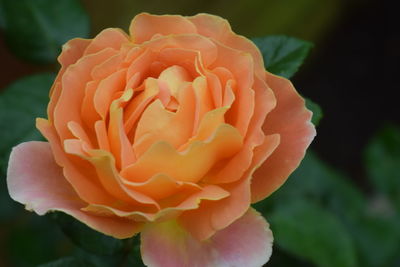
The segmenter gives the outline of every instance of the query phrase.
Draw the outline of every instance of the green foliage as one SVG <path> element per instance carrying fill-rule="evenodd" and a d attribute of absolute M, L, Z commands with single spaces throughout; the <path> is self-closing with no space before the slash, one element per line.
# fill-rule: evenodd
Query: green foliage
<path fill-rule="evenodd" d="M 89 252 L 101 255 L 113 255 L 119 253 L 123 248 L 124 244 L 122 240 L 116 239 L 105 235 L 91 229 L 85 225 L 66 214 L 59 212 L 51 214 L 61 228 L 64 233 L 78 246 L 84 249 Z"/>
<path fill-rule="evenodd" d="M 66 258 L 61 258 L 57 260 L 44 264 L 39 265 L 39 267 L 94 267 L 96 266 L 92 264 L 86 260 L 75 257 L 64 257 Z"/>
<path fill-rule="evenodd" d="M 356 266 L 356 256 L 354 246 L 349 234 L 337 218 L 331 213 L 311 201 L 299 200 L 294 199 L 274 211 L 269 217 L 271 225 L 277 244 L 284 249 L 300 258 L 307 259 L 319 266 L 323 267 L 348 266 Z"/>
<path fill-rule="evenodd" d="M 265 201 L 255 205 L 258 210 L 263 211 L 265 217 L 271 222 L 271 226 L 275 234 L 275 241 L 279 248 L 284 250 L 290 255 L 309 260 L 317 266 L 362 266 L 367 267 L 396 266 L 396 262 L 400 259 L 397 252 L 400 251 L 400 227 L 400 217 L 393 209 L 387 199 L 378 192 L 377 196 L 373 198 L 368 198 L 353 185 L 346 176 L 330 167 L 322 161 L 314 154 L 309 151 L 299 167 L 291 176 L 282 188 L 281 188 Z M 326 263 L 326 257 L 330 252 L 335 255 L 330 262 Z M 383 143 L 382 135 L 378 135 L 373 142 Z M 396 144 L 391 149 L 395 151 L 400 147 Z M 382 153 L 383 158 L 387 157 L 387 153 Z M 394 136 L 393 131 L 389 136 Z M 333 229 L 337 229 L 332 235 Z M 336 248 L 337 253 L 332 252 Z M 328 233 L 322 234 L 323 230 Z M 343 250 L 343 246 L 348 248 Z"/>
<path fill-rule="evenodd" d="M 320 121 L 323 117 L 323 113 L 321 107 L 310 99 L 309 98 L 305 98 L 306 103 L 306 107 L 313 112 L 312 122 L 315 126 L 319 126 L 318 125 Z"/>
<path fill-rule="evenodd" d="M 89 19 L 78 0 L 17 0 L 2 0 L 3 5 L 5 37 L 10 49 L 18 56 L 26 60 L 43 63 L 52 63 L 58 55 L 60 51 L 61 46 L 68 40 L 75 37 L 87 37 L 89 33 Z"/>
<path fill-rule="evenodd" d="M 398 212 L 400 212 L 400 128 L 393 125 L 388 125 L 380 132 L 376 136 L 367 147 L 365 157 L 366 164 L 370 180 L 379 192 L 389 199 L 394 206 L 396 207 Z"/>
<path fill-rule="evenodd" d="M 4 17 L 4 13 L 3 2 L 5 0 L 0 0 L 0 29 L 3 29 L 5 25 Z"/>
<path fill-rule="evenodd" d="M 291 78 L 298 70 L 307 56 L 312 46 L 309 42 L 291 37 L 283 36 L 266 36 L 268 37 L 254 38 L 251 40 L 257 45 L 261 52 L 263 56 L 265 66 L 268 71 L 277 75 L 282 76 L 286 78 Z"/>
<path fill-rule="evenodd" d="M 49 100 L 48 93 L 55 76 L 50 73 L 44 73 L 25 77 L 15 82 L 6 88 L 0 94 L 0 168 L 0 173 L 5 174 L 8 157 L 12 147 L 22 142 L 34 140 L 42 140 L 40 133 L 35 129 L 35 117 L 45 117 L 46 113 L 46 107 Z"/>

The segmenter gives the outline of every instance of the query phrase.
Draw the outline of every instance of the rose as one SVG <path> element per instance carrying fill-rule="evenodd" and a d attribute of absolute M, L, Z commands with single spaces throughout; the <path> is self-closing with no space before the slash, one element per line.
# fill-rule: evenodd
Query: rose
<path fill-rule="evenodd" d="M 129 37 L 119 29 L 105 29 L 92 40 L 74 39 L 65 44 L 59 59 L 61 68 L 51 90 L 48 108 L 48 119 L 37 119 L 37 127 L 49 142 L 29 142 L 18 145 L 11 153 L 7 181 L 11 197 L 40 215 L 52 210 L 63 211 L 99 231 L 117 238 L 127 238 L 141 231 L 143 261 L 149 266 L 257 266 L 267 262 L 271 252 L 272 235 L 265 220 L 250 207 L 250 203 L 261 200 L 278 188 L 298 165 L 315 134 L 314 128 L 310 122 L 311 114 L 289 81 L 265 71 L 261 54 L 251 41 L 232 32 L 227 21 L 215 16 L 202 14 L 191 17 L 140 14 L 132 20 Z"/>

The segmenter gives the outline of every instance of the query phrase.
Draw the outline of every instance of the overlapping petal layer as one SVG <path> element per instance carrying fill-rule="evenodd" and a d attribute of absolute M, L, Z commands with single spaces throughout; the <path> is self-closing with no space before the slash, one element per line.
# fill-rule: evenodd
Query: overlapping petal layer
<path fill-rule="evenodd" d="M 144 13 L 134 17 L 129 30 L 130 37 L 118 29 L 106 29 L 91 40 L 73 39 L 65 45 L 59 59 L 61 69 L 51 90 L 47 119 L 37 119 L 37 127 L 50 143 L 28 143 L 17 146 L 11 156 L 8 178 L 9 190 L 13 198 L 41 214 L 53 209 L 66 212 L 97 230 L 119 238 L 132 236 L 144 226 L 142 252 L 146 263 L 152 266 L 259 266 L 269 259 L 272 238 L 265 222 L 253 211 L 249 209 L 251 203 L 262 199 L 278 188 L 298 165 L 316 132 L 310 122 L 311 114 L 289 81 L 265 72 L 261 54 L 252 42 L 232 31 L 228 22 L 216 16 L 201 14 L 192 17 L 172 16 L 156 16 Z M 238 247 L 231 247 L 232 240 L 240 234 Z M 26 183 L 33 184 L 29 191 Z M 254 249 L 247 244 L 257 244 Z"/>

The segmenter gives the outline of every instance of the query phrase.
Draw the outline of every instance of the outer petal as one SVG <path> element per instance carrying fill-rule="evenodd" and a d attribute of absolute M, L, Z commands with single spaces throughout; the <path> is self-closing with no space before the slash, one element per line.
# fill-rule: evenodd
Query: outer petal
<path fill-rule="evenodd" d="M 268 261 L 272 251 L 272 244 L 273 238 L 268 224 L 259 213 L 251 209 L 239 219 L 224 229 L 216 233 L 210 240 L 200 241 L 194 238 L 176 223 L 170 221 L 158 224 L 151 225 L 144 229 L 141 234 L 141 250 L 143 261 L 147 266 L 156 267 L 160 266 L 165 267 L 185 267 L 189 266 L 198 267 L 216 266 L 221 267 L 240 267 L 244 266 L 251 267 L 257 267 L 261 266 Z"/>
<path fill-rule="evenodd" d="M 255 72 L 261 75 L 264 70 L 264 65 L 262 56 L 259 50 L 255 45 L 255 44 L 248 39 L 233 32 L 228 21 L 218 16 L 207 14 L 198 14 L 192 17 L 188 17 L 188 20 L 192 22 L 196 27 L 199 34 L 212 38 L 222 43 L 227 46 L 238 50 L 247 52 L 251 54 L 255 62 Z"/>
<path fill-rule="evenodd" d="M 125 238 L 130 237 L 140 231 L 141 225 L 132 221 L 115 217 L 107 217 L 93 216 L 80 210 L 88 204 L 81 200 L 68 183 L 63 176 L 62 169 L 55 163 L 49 143 L 43 142 L 27 142 L 19 145 L 14 148 L 10 156 L 7 178 L 7 183 L 10 196 L 16 201 L 26 205 L 27 210 L 32 210 L 41 215 L 54 210 L 62 211 L 72 216 L 98 231 L 117 238 Z"/>
<path fill-rule="evenodd" d="M 252 182 L 252 202 L 257 202 L 269 195 L 281 186 L 292 172 L 297 168 L 305 154 L 307 148 L 313 139 L 316 133 L 315 129 L 311 121 L 312 113 L 306 109 L 304 100 L 297 92 L 289 80 L 274 75 L 266 72 L 266 79 L 269 86 L 273 90 L 277 100 L 277 107 L 269 113 L 265 121 L 263 128 L 265 134 L 280 133 L 280 144 L 268 159 L 254 174 Z"/>
<path fill-rule="evenodd" d="M 129 30 L 130 34 L 134 41 L 134 43 L 141 43 L 150 40 L 154 35 L 159 34 L 164 35 L 179 34 L 183 34 L 196 33 L 196 27 L 188 20 L 184 17 L 177 15 L 151 15 L 147 13 L 142 13 L 136 16 L 135 16 L 131 23 Z"/>

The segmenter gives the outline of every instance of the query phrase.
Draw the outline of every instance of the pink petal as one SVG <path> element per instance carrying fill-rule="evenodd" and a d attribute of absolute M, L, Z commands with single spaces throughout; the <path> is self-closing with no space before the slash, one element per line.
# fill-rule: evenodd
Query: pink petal
<path fill-rule="evenodd" d="M 43 142 L 37 142 L 33 141 L 20 144 L 13 149 L 10 157 L 7 178 L 7 183 L 10 196 L 16 201 L 26 205 L 26 209 L 32 210 L 38 214 L 42 215 L 50 211 L 62 211 L 72 216 L 94 229 L 105 234 L 118 238 L 128 238 L 140 231 L 141 224 L 117 217 L 106 217 L 94 216 L 80 210 L 88 204 L 81 200 L 64 177 L 62 172 L 62 168 L 55 163 L 49 143 Z"/>
<path fill-rule="evenodd" d="M 278 133 L 280 136 L 280 143 L 274 152 L 258 170 L 254 173 L 251 186 L 252 192 L 252 201 L 253 203 L 261 200 L 269 195 L 281 186 L 292 172 L 297 168 L 304 156 L 307 148 L 313 139 L 316 133 L 315 129 L 311 121 L 312 114 L 305 106 L 304 100 L 297 92 L 289 80 L 266 72 L 266 79 L 267 83 L 273 91 L 277 100 L 277 106 L 267 116 L 263 128 L 266 135 Z"/>
<path fill-rule="evenodd" d="M 240 218 L 224 229 L 219 231 L 209 239 L 204 241 L 199 241 L 193 237 L 182 228 L 174 221 L 167 221 L 162 223 L 150 225 L 141 232 L 141 250 L 143 262 L 148 266 L 155 267 L 161 266 L 166 267 L 200 266 L 205 267 L 209 266 L 228 267 L 236 266 L 257 267 L 261 266 L 268 261 L 272 251 L 272 244 L 273 238 L 268 224 L 262 216 L 254 210 L 250 209 Z"/>

